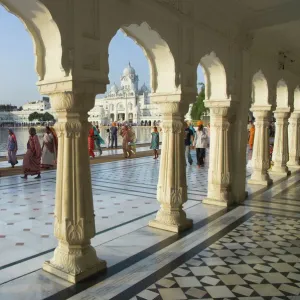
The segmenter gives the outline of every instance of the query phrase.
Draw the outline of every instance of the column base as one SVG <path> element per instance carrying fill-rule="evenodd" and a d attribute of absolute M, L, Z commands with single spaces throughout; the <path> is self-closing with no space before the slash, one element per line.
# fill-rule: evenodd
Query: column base
<path fill-rule="evenodd" d="M 292 173 L 288 170 L 288 168 L 275 167 L 273 166 L 271 170 L 268 171 L 270 175 L 271 174 L 281 176 L 288 176 Z"/>
<path fill-rule="evenodd" d="M 202 204 L 206 204 L 218 206 L 227 207 L 228 205 L 228 203 L 226 201 L 222 200 L 215 199 L 211 198 L 205 198 L 202 200 Z"/>
<path fill-rule="evenodd" d="M 45 261 L 43 265 L 43 270 L 49 273 L 74 284 L 102 271 L 106 270 L 107 266 L 105 261 L 99 259 L 99 263 L 91 268 L 87 269 L 84 271 L 78 274 L 73 274 L 67 273 L 62 270 L 58 268 L 49 261 Z"/>
<path fill-rule="evenodd" d="M 167 231 L 169 231 L 177 233 L 184 231 L 191 228 L 193 225 L 193 220 L 191 219 L 186 219 L 184 223 L 176 225 L 163 223 L 156 220 L 151 220 L 148 224 L 149 227 L 151 227 Z"/>
<path fill-rule="evenodd" d="M 295 173 L 296 173 L 300 172 L 300 165 L 291 165 L 287 164 L 290 171 L 290 172 L 294 174 Z"/>
<path fill-rule="evenodd" d="M 248 184 L 259 185 L 265 186 L 269 186 L 273 184 L 273 180 L 272 179 L 260 180 L 253 179 L 249 179 L 247 182 Z"/>

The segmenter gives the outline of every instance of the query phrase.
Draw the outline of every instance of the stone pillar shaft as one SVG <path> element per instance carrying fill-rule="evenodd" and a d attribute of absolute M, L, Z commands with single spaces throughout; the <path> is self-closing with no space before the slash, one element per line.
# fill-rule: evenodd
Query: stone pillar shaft
<path fill-rule="evenodd" d="M 250 110 L 253 112 L 255 119 L 255 132 L 252 156 L 252 165 L 253 171 L 250 180 L 247 182 L 250 184 L 255 184 L 268 186 L 273 183 L 269 176 L 268 171 L 270 167 L 270 147 L 269 143 L 270 137 L 269 130 L 270 106 L 267 107 L 257 108 L 254 107 Z"/>
<path fill-rule="evenodd" d="M 295 171 L 300 169 L 300 161 L 299 163 L 300 155 L 300 111 L 298 111 L 292 113 L 290 118 L 289 121 L 288 133 L 289 139 L 289 160 L 287 164 L 290 170 L 291 170 Z"/>
<path fill-rule="evenodd" d="M 159 110 L 162 114 L 162 148 L 160 162 L 160 168 L 157 192 L 157 198 L 161 205 L 155 220 L 149 222 L 149 226 L 174 232 L 178 232 L 186 229 L 192 227 L 192 220 L 187 219 L 184 211 L 183 210 L 183 205 L 187 200 L 186 166 L 184 151 L 183 120 L 183 114 L 179 102 L 169 102 L 158 104 Z"/>
<path fill-rule="evenodd" d="M 91 245 L 90 240 L 95 236 L 95 227 L 90 168 L 87 144 L 88 131 L 90 128 L 88 121 L 88 112 L 93 106 L 95 98 L 93 94 L 76 94 L 72 92 L 64 92 L 51 95 L 51 103 L 57 114 L 58 120 L 55 126 L 58 137 L 58 155 L 56 189 L 55 216 L 54 234 L 58 241 L 58 245 L 54 252 L 53 258 L 45 263 L 43 267 L 44 270 L 69 281 L 75 283 L 86 278 L 103 269 L 106 268 L 106 263 L 98 259 L 95 250 Z"/>
<path fill-rule="evenodd" d="M 279 109 L 274 112 L 276 120 L 274 147 L 272 158 L 274 164 L 270 172 L 274 174 L 283 175 L 287 175 L 289 172 L 287 165 L 289 159 L 288 138 L 288 125 L 289 109 L 283 110 Z"/>
<path fill-rule="evenodd" d="M 217 106 L 223 103 L 220 102 L 216 107 L 213 103 L 208 103 L 212 100 L 206 101 L 206 106 L 210 108 L 210 154 L 209 159 L 208 182 L 208 195 L 203 201 L 203 203 L 223 206 L 228 206 L 230 187 L 229 155 L 228 132 L 229 128 L 228 115 L 229 106 Z"/>

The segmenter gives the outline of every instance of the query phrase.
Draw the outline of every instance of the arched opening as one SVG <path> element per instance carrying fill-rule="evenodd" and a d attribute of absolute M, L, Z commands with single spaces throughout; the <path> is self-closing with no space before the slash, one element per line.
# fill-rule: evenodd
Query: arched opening
<path fill-rule="evenodd" d="M 227 92 L 227 85 L 226 72 L 224 66 L 220 60 L 217 56 L 215 52 L 211 52 L 211 53 L 201 58 L 200 63 L 202 67 L 204 72 L 205 84 L 205 90 L 206 100 L 224 100 L 228 99 Z"/>
<path fill-rule="evenodd" d="M 45 81 L 55 78 L 60 78 L 65 75 L 61 70 L 61 61 L 62 53 L 60 33 L 48 10 L 43 4 L 38 1 L 25 1 L 4 0 L 0 2 L 0 31 L 1 39 L 6 42 L 2 45 L 0 52 L 0 59 L 2 76 L 1 78 L 0 123 L 0 140 L 6 143 L 7 139 L 7 131 L 2 129 L 1 127 L 10 126 L 15 128 L 15 132 L 18 137 L 18 154 L 23 155 L 26 151 L 26 147 L 28 136 L 28 126 L 45 125 L 53 125 L 52 117 L 56 117 L 51 108 L 50 98 L 40 94 L 36 84 L 41 84 Z M 1 145 L 0 149 L 1 155 L 7 149 Z M 43 127 L 38 132 L 42 138 Z M 49 19 L 49 23 L 44 21 Z M 31 116 L 35 113 L 35 117 Z"/>
<path fill-rule="evenodd" d="M 50 81 L 65 77 L 69 72 L 67 66 L 62 66 L 67 68 L 62 72 L 61 63 L 62 56 L 61 37 L 60 32 L 49 11 L 40 1 L 30 0 L 26 1 L 8 0 L 1 0 L 0 3 L 10 12 L 16 16 L 24 25 L 33 40 L 36 66 L 36 70 L 40 81 Z"/>
<path fill-rule="evenodd" d="M 266 78 L 261 70 L 260 70 L 253 76 L 252 83 L 252 104 L 256 106 L 261 106 L 270 104 L 269 103 L 269 99 L 268 94 L 269 96 L 268 88 L 268 84 Z"/>
<path fill-rule="evenodd" d="M 286 83 L 282 78 L 277 84 L 277 90 L 276 88 L 277 95 L 276 100 L 277 108 L 287 108 L 288 106 L 288 88 Z"/>
<path fill-rule="evenodd" d="M 300 87 L 298 86 L 297 86 L 294 92 L 294 111 L 300 111 Z"/>
<path fill-rule="evenodd" d="M 205 101 L 223 101 L 228 100 L 227 93 L 227 85 L 226 74 L 224 66 L 220 59 L 217 56 L 215 52 L 211 52 L 200 59 L 197 69 L 197 91 L 198 93 L 197 98 L 191 109 L 191 114 L 193 122 L 193 128 L 189 127 L 194 131 L 194 135 L 196 139 L 195 151 L 191 151 L 191 157 L 194 164 L 201 166 L 196 174 L 194 174 L 194 170 L 188 170 L 188 176 L 195 176 L 198 181 L 203 181 L 203 177 L 207 183 L 210 156 L 210 152 L 215 150 L 210 147 L 211 142 L 210 131 L 210 110 L 206 106 Z M 201 191 L 199 191 L 202 199 L 206 196 L 208 191 L 208 185 L 202 187 Z M 200 133 L 201 132 L 200 125 L 204 127 L 202 131 L 206 134 L 203 139 L 203 143 L 201 142 Z M 192 188 L 196 188 L 196 184 L 195 186 Z M 186 157 L 187 161 L 188 157 Z"/>

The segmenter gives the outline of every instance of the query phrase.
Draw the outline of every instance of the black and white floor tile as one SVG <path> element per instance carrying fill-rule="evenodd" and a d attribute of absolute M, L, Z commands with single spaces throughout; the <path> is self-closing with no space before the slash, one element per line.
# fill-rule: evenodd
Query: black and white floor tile
<path fill-rule="evenodd" d="M 256 215 L 198 254 L 164 277 L 155 282 L 145 290 L 135 296 L 132 300 L 170 300 L 193 299 L 276 299 L 300 299 L 300 219 L 294 219 L 262 214 Z"/>

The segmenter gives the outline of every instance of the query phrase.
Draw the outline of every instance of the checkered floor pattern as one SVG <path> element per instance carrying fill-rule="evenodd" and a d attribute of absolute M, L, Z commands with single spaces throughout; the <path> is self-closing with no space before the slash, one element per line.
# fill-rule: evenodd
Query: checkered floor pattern
<path fill-rule="evenodd" d="M 263 214 L 257 214 L 191 259 L 140 293 L 130 300 L 162 300 L 201 299 L 246 299 L 253 300 L 270 299 L 274 300 L 285 299 L 300 299 L 300 220 Z"/>

